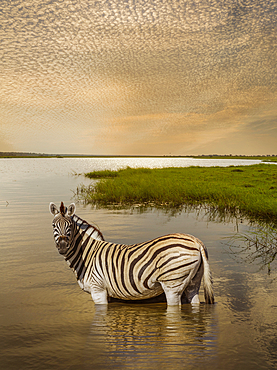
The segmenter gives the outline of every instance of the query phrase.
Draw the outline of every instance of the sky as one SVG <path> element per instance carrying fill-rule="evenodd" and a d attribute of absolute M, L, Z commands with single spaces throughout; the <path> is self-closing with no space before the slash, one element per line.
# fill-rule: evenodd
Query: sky
<path fill-rule="evenodd" d="M 277 50 L 276 46 L 277 24 L 277 0 L 60 0 L 0 0 L 0 151 L 16 151 L 46 153 L 113 155 L 191 155 L 214 154 L 268 155 L 277 154 Z"/>

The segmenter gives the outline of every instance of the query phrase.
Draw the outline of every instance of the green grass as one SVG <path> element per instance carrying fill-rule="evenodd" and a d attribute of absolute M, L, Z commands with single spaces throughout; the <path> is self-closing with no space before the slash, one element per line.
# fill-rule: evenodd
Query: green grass
<path fill-rule="evenodd" d="M 220 211 L 227 211 L 237 215 L 277 222 L 277 165 L 260 164 L 251 166 L 229 167 L 200 167 L 178 168 L 148 169 L 143 168 L 137 169 L 129 168 L 117 171 L 101 171 L 87 175 L 91 178 L 102 178 L 93 186 L 79 188 L 79 195 L 87 202 L 105 206 L 118 204 L 122 205 L 149 204 L 157 206 L 173 207 L 185 205 L 208 205 Z"/>
<path fill-rule="evenodd" d="M 92 179 L 105 178 L 111 178 L 120 176 L 118 171 L 104 170 L 102 171 L 96 171 L 90 172 L 85 174 L 85 176 Z"/>

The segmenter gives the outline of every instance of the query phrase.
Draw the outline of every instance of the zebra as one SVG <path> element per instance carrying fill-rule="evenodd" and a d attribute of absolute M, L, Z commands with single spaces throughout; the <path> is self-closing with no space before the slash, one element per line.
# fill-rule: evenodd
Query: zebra
<path fill-rule="evenodd" d="M 199 289 L 203 276 L 205 303 L 214 304 L 214 298 L 211 274 L 208 261 L 208 254 L 206 248 L 202 242 L 194 236 L 180 233 L 165 235 L 149 241 L 132 245 L 118 244 L 105 241 L 100 230 L 86 222 L 75 214 L 76 208 L 74 202 L 66 208 L 62 201 L 59 209 L 52 201 L 49 206 L 50 212 L 54 217 L 52 225 L 55 243 L 59 253 L 63 255 L 69 266 L 75 273 L 79 286 L 86 292 L 90 293 L 95 304 L 107 304 L 110 297 L 122 300 L 141 300 L 159 296 L 164 292 L 168 306 L 180 306 L 183 301 L 193 304 L 199 304 Z"/>

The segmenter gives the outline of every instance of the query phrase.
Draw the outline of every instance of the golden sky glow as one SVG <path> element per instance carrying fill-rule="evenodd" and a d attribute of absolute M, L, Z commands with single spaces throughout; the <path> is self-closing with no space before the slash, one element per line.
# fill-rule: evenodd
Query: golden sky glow
<path fill-rule="evenodd" d="M 164 0 L 143 1 L 139 0 L 70 0 L 2 0 L 0 7 L 1 40 L 0 51 L 0 151 L 21 151 L 55 153 L 173 155 L 206 154 L 277 154 L 276 35 L 277 6 L 275 0 L 196 0 L 192 1 Z"/>

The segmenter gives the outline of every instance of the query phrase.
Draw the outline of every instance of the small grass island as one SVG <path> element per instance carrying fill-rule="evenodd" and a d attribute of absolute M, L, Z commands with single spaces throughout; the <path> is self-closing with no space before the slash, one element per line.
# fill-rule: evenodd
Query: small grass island
<path fill-rule="evenodd" d="M 87 173 L 86 177 L 98 180 L 89 186 L 82 186 L 78 188 L 78 196 L 87 202 L 97 204 L 101 206 L 120 205 L 150 205 L 166 207 L 176 207 L 184 205 L 208 205 L 215 208 L 219 211 L 233 213 L 234 215 L 245 216 L 251 219 L 256 219 L 277 223 L 277 166 L 272 164 L 256 164 L 258 165 L 219 167 L 198 167 L 153 169 L 141 168 L 136 169 L 128 168 L 116 171 L 98 171 Z"/>

